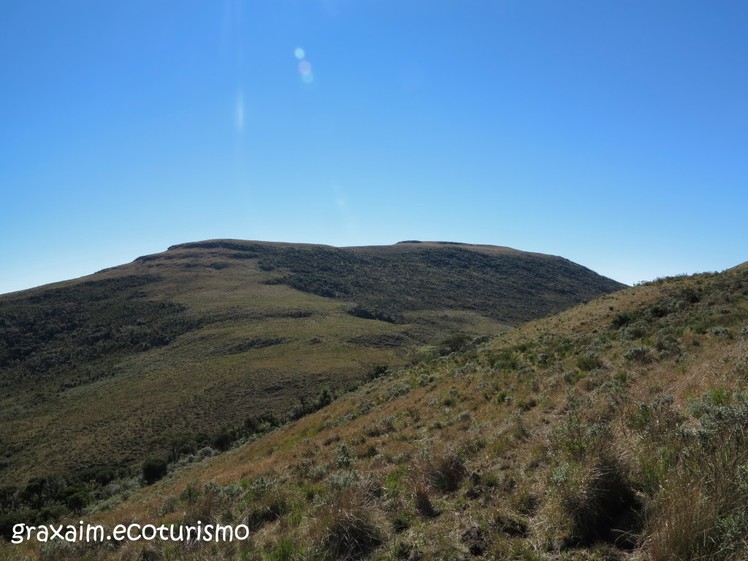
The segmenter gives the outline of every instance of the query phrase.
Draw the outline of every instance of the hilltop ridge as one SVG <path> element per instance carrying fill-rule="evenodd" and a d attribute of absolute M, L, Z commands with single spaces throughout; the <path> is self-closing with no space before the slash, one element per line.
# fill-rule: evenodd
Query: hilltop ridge
<path fill-rule="evenodd" d="M 348 300 L 389 313 L 440 308 L 470 310 L 512 325 L 559 311 L 570 306 L 625 286 L 561 257 L 521 251 L 506 247 L 440 242 L 402 242 L 389 246 L 334 247 L 309 244 L 270 243 L 233 240 L 211 240 L 173 246 L 165 253 L 140 259 L 171 259 L 194 250 L 229 252 L 234 259 L 257 259 L 261 270 L 283 272 L 274 282 L 325 297 Z"/>

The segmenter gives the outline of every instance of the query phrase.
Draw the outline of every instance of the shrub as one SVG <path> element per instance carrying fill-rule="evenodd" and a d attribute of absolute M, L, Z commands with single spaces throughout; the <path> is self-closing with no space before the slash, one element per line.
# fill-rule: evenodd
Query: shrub
<path fill-rule="evenodd" d="M 512 350 L 506 348 L 496 353 L 492 353 L 488 355 L 490 367 L 498 369 L 511 371 L 516 370 L 519 364 Z"/>
<path fill-rule="evenodd" d="M 424 517 L 431 518 L 438 516 L 438 512 L 434 507 L 430 499 L 427 488 L 423 484 L 418 484 L 414 493 L 414 502 L 416 510 Z"/>
<path fill-rule="evenodd" d="M 386 376 L 389 372 L 387 364 L 371 364 L 368 368 L 366 376 L 367 381 L 371 381 Z"/>
<path fill-rule="evenodd" d="M 556 491 L 551 495 L 546 511 L 550 517 L 548 528 L 557 533 L 552 536 L 553 541 L 560 541 L 567 546 L 586 546 L 596 542 L 609 542 L 632 546 L 631 537 L 639 530 L 641 505 L 626 471 L 610 443 L 612 435 L 608 426 L 600 423 L 586 423 L 578 415 L 570 415 L 566 422 L 557 428 L 552 435 L 554 446 L 553 454 L 559 461 L 551 471 L 549 485 Z"/>
<path fill-rule="evenodd" d="M 312 538 L 316 543 L 316 552 L 320 558 L 326 560 L 355 561 L 368 555 L 382 543 L 383 539 L 380 531 L 373 520 L 371 510 L 365 502 L 350 494 L 339 496 L 333 503 L 322 508 L 310 533 Z"/>
<path fill-rule="evenodd" d="M 144 462 L 142 468 L 142 476 L 145 483 L 149 485 L 154 483 L 164 477 L 167 473 L 167 464 L 166 460 L 153 458 Z"/>
<path fill-rule="evenodd" d="M 533 408 L 537 406 L 537 400 L 534 398 L 530 398 L 527 400 L 519 400 L 517 405 L 521 411 L 526 412 Z"/>
<path fill-rule="evenodd" d="M 405 513 L 399 513 L 395 515 L 392 521 L 392 526 L 395 533 L 401 533 L 407 530 L 411 525 L 410 517 Z"/>
<path fill-rule="evenodd" d="M 227 428 L 222 428 L 214 437 L 211 443 L 214 448 L 222 451 L 226 451 L 230 448 L 232 444 L 236 439 L 234 434 Z"/>
<path fill-rule="evenodd" d="M 448 451 L 441 453 L 437 453 L 425 460 L 422 472 L 430 485 L 439 490 L 445 492 L 451 492 L 457 490 L 462 480 L 466 474 L 466 469 L 462 459 L 453 451 Z"/>
<path fill-rule="evenodd" d="M 625 312 L 621 312 L 616 315 L 611 322 L 611 326 L 616 329 L 620 329 L 622 327 L 626 326 L 632 322 L 635 318 L 630 314 Z"/>
<path fill-rule="evenodd" d="M 496 403 L 499 404 L 503 404 L 512 401 L 512 397 L 510 393 L 506 390 L 501 390 L 496 397 Z"/>
<path fill-rule="evenodd" d="M 340 470 L 331 474 L 328 479 L 328 483 L 331 488 L 341 490 L 349 487 L 359 481 L 359 476 L 357 472 L 352 470 Z"/>
<path fill-rule="evenodd" d="M 507 512 L 499 512 L 495 517 L 493 525 L 498 531 L 506 535 L 514 537 L 519 537 L 523 538 L 528 536 L 529 530 L 527 522 L 522 518 Z"/>
<path fill-rule="evenodd" d="M 81 512 L 89 502 L 89 495 L 84 491 L 78 491 L 66 498 L 66 506 L 73 512 L 77 514 Z"/>
<path fill-rule="evenodd" d="M 643 364 L 649 362 L 651 357 L 650 352 L 648 347 L 643 346 L 639 346 L 630 349 L 624 354 L 624 358 L 629 361 L 641 363 Z"/>
<path fill-rule="evenodd" d="M 451 353 L 460 352 L 467 349 L 472 339 L 470 336 L 464 333 L 454 333 L 442 341 L 439 348 L 439 354 L 443 356 L 451 354 Z"/>
<path fill-rule="evenodd" d="M 263 495 L 261 499 L 254 501 L 252 507 L 246 515 L 246 523 L 250 529 L 257 530 L 265 524 L 279 519 L 283 516 L 291 511 L 291 505 L 285 494 L 276 492 Z"/>
<path fill-rule="evenodd" d="M 748 533 L 748 450 L 748 395 L 732 396 L 723 390 L 715 389 L 708 393 L 692 407 L 693 413 L 699 417 L 699 427 L 682 432 L 682 444 L 688 453 L 682 453 L 653 498 L 646 526 L 649 558 L 655 561 L 675 559 L 712 561 L 745 559 L 748 551 L 745 537 Z"/>
<path fill-rule="evenodd" d="M 597 541 L 618 542 L 625 539 L 638 524 L 638 511 L 640 506 L 634 491 L 617 461 L 606 453 L 602 453 L 596 458 L 591 458 L 585 463 L 570 462 L 560 465 L 553 471 L 551 482 L 558 492 L 557 499 L 567 525 L 567 533 L 563 538 L 567 545 L 575 546 L 588 545 Z"/>
<path fill-rule="evenodd" d="M 337 447 L 336 452 L 336 463 L 339 468 L 349 467 L 353 462 L 352 452 L 350 448 L 347 444 L 343 443 Z"/>
<path fill-rule="evenodd" d="M 397 316 L 384 311 L 371 309 L 358 305 L 357 305 L 347 310 L 347 313 L 357 318 L 371 320 L 376 320 L 394 324 L 398 323 L 402 320 Z"/>
<path fill-rule="evenodd" d="M 577 357 L 577 366 L 580 370 L 584 372 L 588 372 L 601 367 L 603 364 L 601 360 L 597 356 L 593 354 L 585 354 Z"/>

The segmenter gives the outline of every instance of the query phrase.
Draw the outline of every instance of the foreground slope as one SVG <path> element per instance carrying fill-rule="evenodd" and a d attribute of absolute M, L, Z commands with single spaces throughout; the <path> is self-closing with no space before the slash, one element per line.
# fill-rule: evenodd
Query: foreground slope
<path fill-rule="evenodd" d="M 424 360 L 373 381 L 315 413 L 217 457 L 175 469 L 160 482 L 136 492 L 121 505 L 88 517 L 110 527 L 122 522 L 190 524 L 245 523 L 252 529 L 251 539 L 241 543 L 126 543 L 117 548 L 61 544 L 49 559 L 424 559 L 735 560 L 747 558 L 748 498 L 748 265 L 722 273 L 664 279 L 603 297 L 549 318 L 532 322 L 491 341 L 444 357 Z M 40 544 L 4 547 L 19 559 L 31 559 Z"/>
<path fill-rule="evenodd" d="M 439 243 L 404 243 L 389 247 L 335 248 L 326 246 L 217 240 L 175 246 L 168 251 L 139 258 L 133 263 L 67 282 L 0 297 L 0 473 L 6 483 L 22 484 L 34 476 L 67 476 L 91 469 L 139 466 L 146 457 L 178 457 L 207 445 L 220 448 L 261 426 L 298 415 L 330 398 L 335 393 L 415 356 L 423 346 L 438 343 L 455 332 L 472 336 L 496 334 L 516 324 L 560 310 L 622 286 L 564 259 L 502 248 Z M 322 388 L 331 388 L 322 402 L 316 402 Z"/>

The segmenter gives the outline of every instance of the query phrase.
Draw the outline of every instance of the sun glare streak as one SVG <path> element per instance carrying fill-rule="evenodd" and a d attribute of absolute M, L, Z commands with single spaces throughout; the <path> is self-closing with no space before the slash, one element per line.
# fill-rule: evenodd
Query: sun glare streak
<path fill-rule="evenodd" d="M 244 96 L 242 91 L 239 91 L 236 97 L 235 106 L 234 116 L 235 126 L 238 133 L 241 134 L 243 133 L 245 124 L 245 109 Z"/>
<path fill-rule="evenodd" d="M 338 211 L 341 221 L 341 223 L 347 234 L 351 234 L 356 229 L 356 221 L 352 211 L 348 203 L 346 195 L 343 189 L 337 184 L 332 184 L 333 196 L 333 202 Z"/>
<path fill-rule="evenodd" d="M 221 49 L 233 59 L 234 72 L 236 83 L 236 92 L 233 107 L 233 123 L 236 131 L 240 136 L 244 132 L 245 122 L 245 112 L 243 72 L 244 64 L 244 44 L 242 0 L 226 0 L 223 4 L 223 15 L 220 40 L 221 40 Z"/>

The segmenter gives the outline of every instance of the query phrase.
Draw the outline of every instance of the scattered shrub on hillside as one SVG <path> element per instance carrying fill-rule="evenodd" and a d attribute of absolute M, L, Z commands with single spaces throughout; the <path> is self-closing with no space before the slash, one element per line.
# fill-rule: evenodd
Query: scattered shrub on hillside
<path fill-rule="evenodd" d="M 592 354 L 585 354 L 577 357 L 576 364 L 579 369 L 584 372 L 588 372 L 603 366 L 602 361 L 596 355 Z"/>
<path fill-rule="evenodd" d="M 274 522 L 291 511 L 291 503 L 286 493 L 277 490 L 271 493 L 266 493 L 252 500 L 249 508 L 245 515 L 247 524 L 251 530 L 257 530 L 267 523 Z"/>
<path fill-rule="evenodd" d="M 744 538 L 748 533 L 748 408 L 748 395 L 728 395 L 722 389 L 711 390 L 691 407 L 699 422 L 696 428 L 681 432 L 682 445 L 687 451 L 678 456 L 678 463 L 670 471 L 657 492 L 648 511 L 647 530 L 647 552 L 653 561 L 675 559 L 709 561 L 745 559 L 748 554 L 748 544 Z"/>
<path fill-rule="evenodd" d="M 644 338 L 647 334 L 648 330 L 648 326 L 642 321 L 640 321 L 627 326 L 622 333 L 623 338 L 631 341 Z"/>
<path fill-rule="evenodd" d="M 528 398 L 530 399 L 524 400 L 520 400 L 517 402 L 517 406 L 521 411 L 526 412 L 537 406 L 537 400 L 533 397 Z"/>
<path fill-rule="evenodd" d="M 193 482 L 190 482 L 184 489 L 180 495 L 180 499 L 189 505 L 196 503 L 200 496 L 201 492 L 197 485 Z"/>
<path fill-rule="evenodd" d="M 329 475 L 328 480 L 328 484 L 332 490 L 340 490 L 348 488 L 352 486 L 359 481 L 360 478 L 358 473 L 354 470 L 339 470 Z"/>
<path fill-rule="evenodd" d="M 236 433 L 228 428 L 224 427 L 218 431 L 218 433 L 214 436 L 212 440 L 211 445 L 218 450 L 222 451 L 226 451 L 231 448 L 234 441 L 238 439 Z"/>
<path fill-rule="evenodd" d="M 529 529 L 527 521 L 522 517 L 513 514 L 509 512 L 500 511 L 495 516 L 493 522 L 493 526 L 497 531 L 512 537 L 527 537 L 529 533 Z"/>
<path fill-rule="evenodd" d="M 409 515 L 404 512 L 400 512 L 395 515 L 392 520 L 392 525 L 394 533 L 401 533 L 407 530 L 411 525 L 411 520 Z"/>
<path fill-rule="evenodd" d="M 439 515 L 439 513 L 435 508 L 429 496 L 429 492 L 425 485 L 418 483 L 414 492 L 414 505 L 417 512 L 427 518 L 433 518 Z"/>
<path fill-rule="evenodd" d="M 468 348 L 472 339 L 467 333 L 454 333 L 443 340 L 439 346 L 439 353 L 442 357 L 456 352 L 460 352 Z"/>
<path fill-rule="evenodd" d="M 502 404 L 509 403 L 512 401 L 512 397 L 510 393 L 506 390 L 502 390 L 497 394 L 496 399 L 496 403 L 498 404 Z"/>
<path fill-rule="evenodd" d="M 556 462 L 550 473 L 549 484 L 554 491 L 546 507 L 546 515 L 549 520 L 548 527 L 552 533 L 551 540 L 564 546 L 584 546 L 599 542 L 616 543 L 622 545 L 633 546 L 632 537 L 639 529 L 641 505 L 627 471 L 612 446 L 612 437 L 609 427 L 599 423 L 586 423 L 577 414 L 573 414 L 555 430 L 551 438 Z"/>
<path fill-rule="evenodd" d="M 351 465 L 354 460 L 351 449 L 346 443 L 342 443 L 337 447 L 336 452 L 336 463 L 339 468 L 347 467 Z"/>
<path fill-rule="evenodd" d="M 399 317 L 390 313 L 357 305 L 348 309 L 347 313 L 353 316 L 361 319 L 376 320 L 394 324 L 399 323 L 403 320 Z"/>
<path fill-rule="evenodd" d="M 167 462 L 160 458 L 153 458 L 145 461 L 142 466 L 142 475 L 144 482 L 148 485 L 152 484 L 161 479 L 167 474 Z"/>
<path fill-rule="evenodd" d="M 377 548 L 383 541 L 383 534 L 374 521 L 370 505 L 352 493 L 346 493 L 335 498 L 333 502 L 321 508 L 318 513 L 310 530 L 310 536 L 314 545 L 314 551 L 320 559 L 332 561 L 355 561 L 367 556 Z"/>
<path fill-rule="evenodd" d="M 580 462 L 571 461 L 557 466 L 552 472 L 551 483 L 557 494 L 554 498 L 560 507 L 562 518 L 560 528 L 566 527 L 566 532 L 562 539 L 565 545 L 572 546 L 588 545 L 598 541 L 615 543 L 628 542 L 629 546 L 633 545 L 629 539 L 631 532 L 638 524 L 639 501 L 619 462 L 607 451 Z"/>
<path fill-rule="evenodd" d="M 625 312 L 620 313 L 616 314 L 611 322 L 611 326 L 616 329 L 619 329 L 628 325 L 635 319 L 635 315 Z"/>
<path fill-rule="evenodd" d="M 629 361 L 633 362 L 637 362 L 643 364 L 650 362 L 651 358 L 650 349 L 645 346 L 638 346 L 630 349 L 624 354 L 624 358 Z"/>
<path fill-rule="evenodd" d="M 413 389 L 409 383 L 405 382 L 398 384 L 389 386 L 385 393 L 384 400 L 390 401 L 408 393 Z"/>
<path fill-rule="evenodd" d="M 519 363 L 512 349 L 504 348 L 499 351 L 488 355 L 488 360 L 491 367 L 500 370 L 514 371 L 519 365 Z"/>
<path fill-rule="evenodd" d="M 463 460 L 458 454 L 451 450 L 447 450 L 442 452 L 436 452 L 432 450 L 426 453 L 422 456 L 418 472 L 422 474 L 426 481 L 433 487 L 443 492 L 452 492 L 458 489 L 461 482 L 467 473 Z"/>
<path fill-rule="evenodd" d="M 384 377 L 389 373 L 388 365 L 384 364 L 370 364 L 367 370 L 366 379 L 369 381 Z"/>

